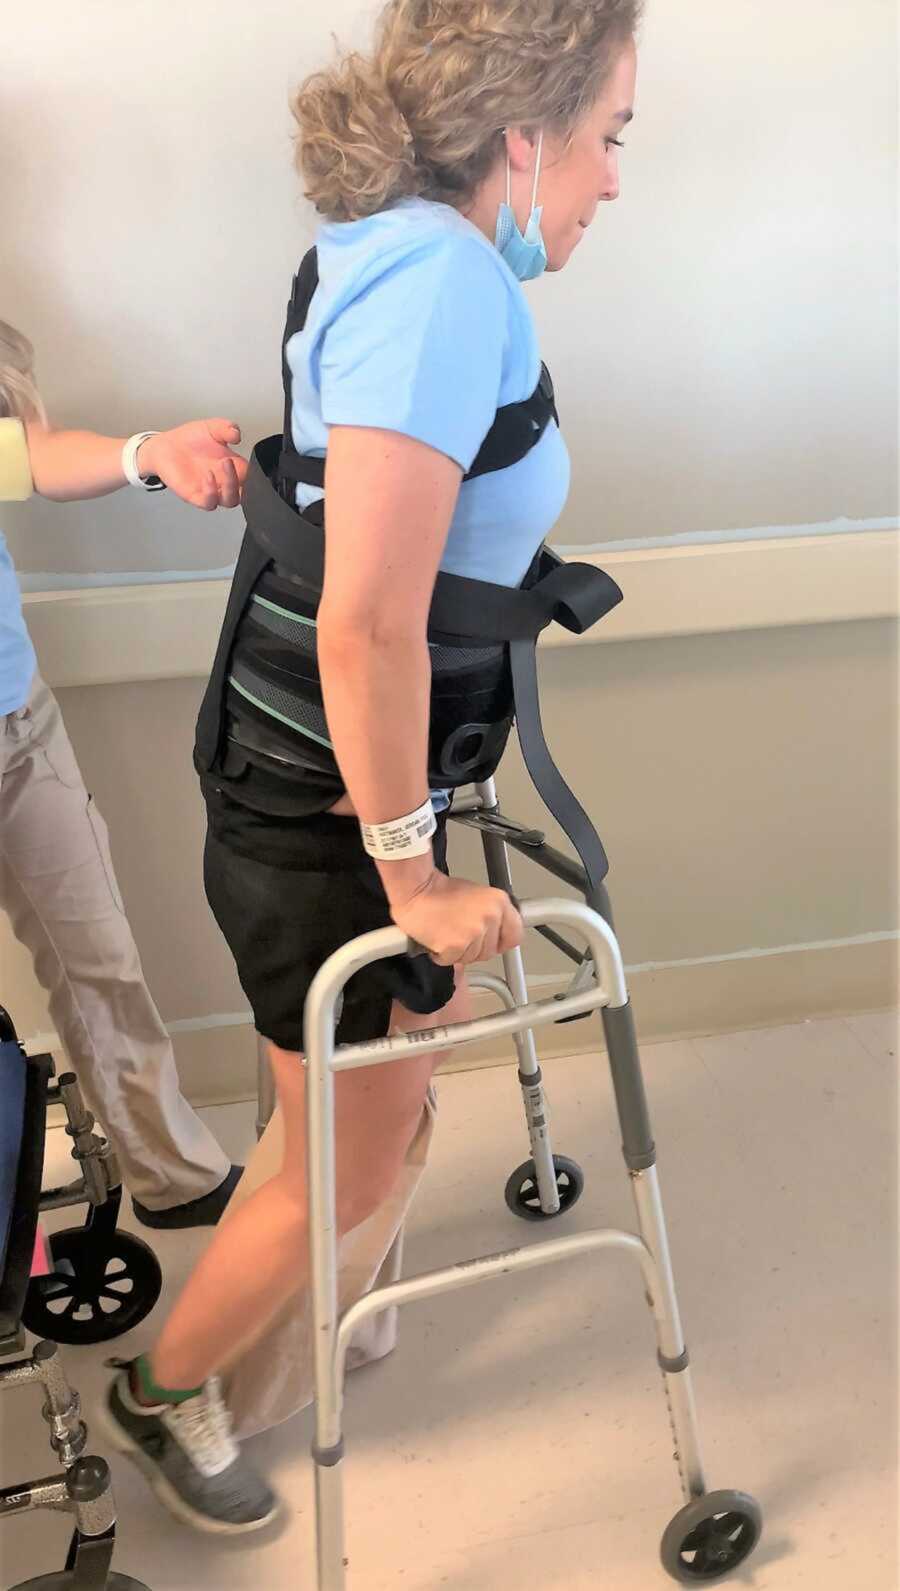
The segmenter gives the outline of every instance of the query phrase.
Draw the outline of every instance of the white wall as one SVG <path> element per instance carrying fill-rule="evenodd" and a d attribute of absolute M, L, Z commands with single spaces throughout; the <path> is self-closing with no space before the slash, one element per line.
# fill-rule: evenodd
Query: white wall
<path fill-rule="evenodd" d="M 559 535 L 567 543 L 888 516 L 896 511 L 894 352 L 894 38 L 891 0 L 785 0 L 777 6 L 753 0 L 649 0 L 635 123 L 627 135 L 621 203 L 606 209 L 570 269 L 532 291 L 546 357 L 554 369 L 574 465 L 574 490 Z M 3 38 L 4 154 L 0 177 L 3 241 L 0 314 L 28 330 L 38 345 L 41 378 L 55 418 L 122 432 L 213 411 L 236 416 L 249 440 L 279 422 L 279 333 L 290 274 L 313 229 L 291 169 L 287 96 L 297 78 L 327 57 L 332 31 L 360 43 L 373 8 L 350 0 L 312 7 L 280 0 L 193 0 L 189 6 L 169 0 L 44 0 L 14 7 Z M 4 523 L 24 571 L 217 569 L 234 557 L 240 517 L 206 519 L 174 504 L 123 494 L 97 504 L 5 510 Z"/>

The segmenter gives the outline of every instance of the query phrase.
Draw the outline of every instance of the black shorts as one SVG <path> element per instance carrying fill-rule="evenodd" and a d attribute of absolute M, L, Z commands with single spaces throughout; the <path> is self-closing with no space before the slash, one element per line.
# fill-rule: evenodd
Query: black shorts
<path fill-rule="evenodd" d="M 377 869 L 364 850 L 357 819 L 324 813 L 296 818 L 257 813 L 230 799 L 220 786 L 206 789 L 209 824 L 204 860 L 205 889 L 211 909 L 230 948 L 259 1033 L 288 1051 L 301 1051 L 304 1001 L 313 978 L 327 957 L 353 937 L 390 924 L 391 918 Z M 394 999 L 416 1014 L 437 1012 L 453 996 L 454 970 L 435 965 L 428 957 L 402 956 L 374 963 L 353 976 L 347 984 L 337 1032 L 338 1043 L 355 1042 L 386 1035 Z M 446 872 L 446 814 L 440 814 L 434 844 L 436 864 Z"/>

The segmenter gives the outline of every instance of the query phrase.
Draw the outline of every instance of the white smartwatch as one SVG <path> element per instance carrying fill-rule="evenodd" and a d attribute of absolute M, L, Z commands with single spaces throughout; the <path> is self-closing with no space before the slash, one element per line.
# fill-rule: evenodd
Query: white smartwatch
<path fill-rule="evenodd" d="M 143 443 L 159 432 L 153 431 L 145 431 L 131 436 L 124 444 L 121 457 L 122 468 L 129 485 L 148 491 L 165 490 L 165 483 L 156 475 L 143 476 L 139 473 L 137 465 L 137 453 Z"/>

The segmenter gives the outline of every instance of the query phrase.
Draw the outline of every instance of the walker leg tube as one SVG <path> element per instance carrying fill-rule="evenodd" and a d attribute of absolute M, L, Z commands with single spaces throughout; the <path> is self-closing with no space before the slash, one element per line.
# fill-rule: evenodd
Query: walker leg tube
<path fill-rule="evenodd" d="M 343 1489 L 343 1460 L 341 1456 L 329 1465 L 316 1458 L 315 1469 L 315 1496 L 317 1539 L 317 1591 L 344 1591 L 346 1563 L 345 1555 L 345 1531 Z"/>
<path fill-rule="evenodd" d="M 404 1223 L 399 1228 L 383 1265 L 384 1278 L 386 1283 L 399 1281 L 402 1275 L 406 1228 Z"/>
<path fill-rule="evenodd" d="M 587 903 L 614 930 L 614 924 L 610 899 L 605 884 L 601 883 L 586 892 L 585 898 Z"/>
<path fill-rule="evenodd" d="M 545 1215 L 552 1216 L 559 1212 L 560 1200 L 548 1123 L 548 1113 L 533 1031 L 528 1028 L 514 1035 L 525 1115 L 541 1206 Z M 488 878 L 491 885 L 512 895 L 513 889 L 508 852 L 502 837 L 482 831 L 482 841 Z M 517 948 L 502 955 L 505 977 L 517 1006 L 528 1004 L 528 992 L 521 949 Z M 486 811 L 497 807 L 496 791 L 492 780 L 478 788 Z"/>
<path fill-rule="evenodd" d="M 274 1079 L 268 1053 L 268 1042 L 261 1035 L 257 1035 L 258 1108 L 257 1112 L 256 1131 L 257 1139 L 261 1138 L 273 1114 L 276 1101 Z"/>
<path fill-rule="evenodd" d="M 309 1245 L 316 1399 L 315 1435 L 312 1450 L 315 1472 L 318 1591 L 345 1591 L 344 1535 L 342 1481 L 343 1436 L 341 1422 L 342 1387 L 338 1383 L 336 1347 L 338 1322 L 336 1172 L 333 1053 L 335 1001 L 333 997 L 307 1002 L 307 1086 Z"/>
<path fill-rule="evenodd" d="M 706 1492 L 688 1353 L 684 1340 L 656 1166 L 656 1160 L 631 1008 L 627 1005 L 603 1008 L 602 1017 L 623 1139 L 623 1152 L 630 1176 L 641 1236 L 653 1258 L 656 1280 L 653 1293 L 647 1296 L 656 1327 L 658 1354 L 684 1499 L 688 1501 Z"/>

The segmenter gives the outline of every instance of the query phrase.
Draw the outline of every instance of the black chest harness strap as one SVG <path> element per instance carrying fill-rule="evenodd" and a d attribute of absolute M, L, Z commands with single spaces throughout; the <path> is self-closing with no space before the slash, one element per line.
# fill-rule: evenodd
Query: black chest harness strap
<path fill-rule="evenodd" d="M 481 647 L 499 652 L 511 686 L 512 703 L 496 716 L 514 716 L 525 766 L 541 798 L 575 848 L 592 888 L 598 888 L 609 869 L 603 846 L 592 823 L 553 762 L 541 726 L 535 645 L 541 632 L 554 621 L 575 634 L 582 634 L 620 602 L 623 593 L 609 574 L 590 565 L 564 562 L 543 546 L 519 589 L 442 572 L 437 575 L 428 621 L 428 640 L 436 657 L 468 659 Z M 294 656 L 283 627 L 291 617 L 272 599 L 279 587 L 293 581 L 306 596 L 312 617 L 298 620 L 314 632 L 314 614 L 323 586 L 325 546 L 324 503 L 320 501 L 301 513 L 292 505 L 298 480 L 316 486 L 324 483 L 324 461 L 296 454 L 290 431 L 290 381 L 286 358 L 286 433 L 263 440 L 254 449 L 242 498 L 247 527 L 218 650 L 199 721 L 195 761 L 202 775 L 216 773 L 225 733 L 225 700 L 230 697 L 232 717 L 243 705 L 234 698 L 236 656 L 253 656 L 253 605 L 261 603 L 277 616 L 266 622 L 283 625 L 281 638 L 269 641 L 270 678 L 284 678 L 286 664 L 314 682 L 321 702 L 316 660 Z M 470 474 L 501 468 L 525 455 L 555 412 L 549 378 L 543 370 L 540 384 L 526 404 L 501 409 Z M 302 326 L 315 283 L 308 255 L 295 282 L 284 343 Z M 485 779 L 494 772 L 505 744 L 506 732 L 491 742 L 487 761 L 474 759 L 467 778 L 464 760 L 445 782 L 451 786 Z M 454 734 L 486 727 L 471 723 L 463 686 Z M 257 640 L 258 654 L 264 657 L 266 642 Z M 279 675 L 271 663 L 277 647 Z M 434 674 L 432 720 L 436 711 Z"/>
<path fill-rule="evenodd" d="M 527 399 L 500 407 L 475 459 L 463 478 L 468 481 L 519 462 L 540 439 L 551 418 L 558 421 L 552 383 L 547 367 L 542 365 L 537 387 Z M 325 461 L 321 458 L 298 453 L 293 443 L 291 374 L 286 350 L 292 337 L 304 329 L 310 305 L 318 283 L 317 251 L 314 247 L 305 256 L 294 279 L 282 344 L 282 375 L 285 398 L 282 447 L 279 454 L 277 472 L 280 489 L 290 505 L 294 504 L 294 488 L 300 483 L 324 490 Z"/>

